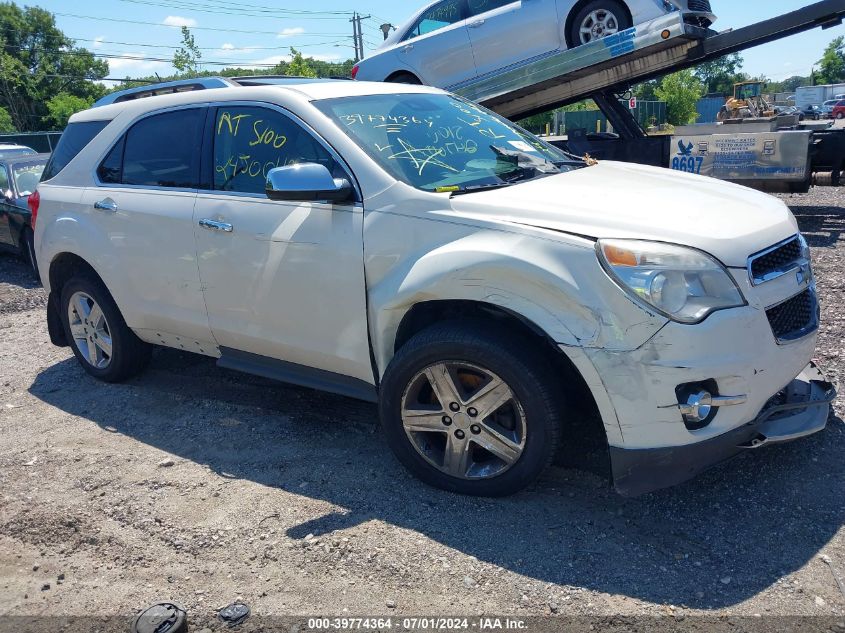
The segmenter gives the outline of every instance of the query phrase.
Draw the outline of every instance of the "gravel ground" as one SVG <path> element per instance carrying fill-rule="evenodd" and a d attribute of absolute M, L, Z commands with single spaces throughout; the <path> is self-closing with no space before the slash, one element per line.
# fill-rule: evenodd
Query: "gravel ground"
<path fill-rule="evenodd" d="M 241 597 L 260 615 L 466 614 L 565 615 L 823 615 L 845 620 L 845 595 L 833 575 L 845 576 L 845 429 L 842 404 L 837 404 L 827 431 L 798 443 L 747 454 L 680 487 L 631 500 L 618 497 L 599 476 L 554 467 L 533 489 L 503 501 L 465 498 L 427 488 L 406 474 L 387 453 L 373 406 L 216 369 L 212 360 L 159 349 L 148 372 L 126 385 L 103 385 L 84 375 L 69 351 L 49 344 L 44 316 L 44 293 L 15 258 L 0 257 L 0 615 L 130 614 L 162 598 L 180 601 L 195 617 L 208 618 L 220 607 Z M 824 311 L 818 357 L 835 381 L 845 379 L 845 204 L 845 190 L 816 189 L 807 195 L 786 197 L 812 244 Z"/>

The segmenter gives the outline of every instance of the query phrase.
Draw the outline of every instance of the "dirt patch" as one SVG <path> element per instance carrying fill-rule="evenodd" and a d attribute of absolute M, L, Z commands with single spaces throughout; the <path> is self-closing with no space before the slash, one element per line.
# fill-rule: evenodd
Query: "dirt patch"
<path fill-rule="evenodd" d="M 748 454 L 679 487 L 632 500 L 619 498 L 602 478 L 556 467 L 530 490 L 505 500 L 463 498 L 427 488 L 406 474 L 394 461 L 378 431 L 375 406 L 220 370 L 211 360 L 169 350 L 156 350 L 150 370 L 129 384 L 104 386 L 83 374 L 68 350 L 51 346 L 46 331 L 43 294 L 18 260 L 0 256 L 0 614 L 130 614 L 161 599 L 177 600 L 204 622 L 240 597 L 256 615 L 464 614 L 567 615 L 843 615 L 845 602 L 831 570 L 845 575 L 845 428 L 841 403 L 825 432 L 797 443 Z M 824 313 L 818 357 L 832 377 L 843 382 L 845 246 L 845 192 L 816 188 L 810 195 L 786 197 L 812 245 Z"/>

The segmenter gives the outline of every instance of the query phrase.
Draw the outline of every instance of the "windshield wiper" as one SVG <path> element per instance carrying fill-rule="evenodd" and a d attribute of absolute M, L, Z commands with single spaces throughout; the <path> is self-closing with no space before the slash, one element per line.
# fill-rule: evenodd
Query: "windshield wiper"
<path fill-rule="evenodd" d="M 504 188 L 511 186 L 514 183 L 508 182 L 501 182 L 503 183 L 498 183 L 466 186 L 452 192 L 450 197 L 483 191 Z"/>

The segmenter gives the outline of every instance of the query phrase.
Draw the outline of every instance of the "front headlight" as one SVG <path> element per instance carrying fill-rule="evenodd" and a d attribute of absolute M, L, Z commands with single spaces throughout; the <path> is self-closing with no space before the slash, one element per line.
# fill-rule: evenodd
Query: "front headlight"
<path fill-rule="evenodd" d="M 677 322 L 689 324 L 699 323 L 714 311 L 747 305 L 733 279 L 721 263 L 705 253 L 691 248 L 669 244 L 636 240 L 610 239 L 597 242 L 597 251 L 600 262 L 614 281 L 627 292 L 665 316 Z"/>

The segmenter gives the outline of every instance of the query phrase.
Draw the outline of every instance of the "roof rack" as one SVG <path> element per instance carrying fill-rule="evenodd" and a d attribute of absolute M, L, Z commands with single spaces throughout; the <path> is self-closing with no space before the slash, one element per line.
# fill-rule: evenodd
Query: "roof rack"
<path fill-rule="evenodd" d="M 107 95 L 94 103 L 93 107 L 97 107 L 156 96 L 201 90 L 236 87 L 247 87 L 277 85 L 291 85 L 335 81 L 346 78 L 337 78 L 325 79 L 308 77 L 277 75 L 257 75 L 255 76 L 229 77 L 207 77 L 148 84 L 115 92 Z"/>
<path fill-rule="evenodd" d="M 97 107 L 139 99 L 169 94 L 219 88 L 233 87 L 235 84 L 223 77 L 206 77 L 149 84 L 142 86 L 119 91 L 106 95 L 94 103 L 93 107 Z"/>

